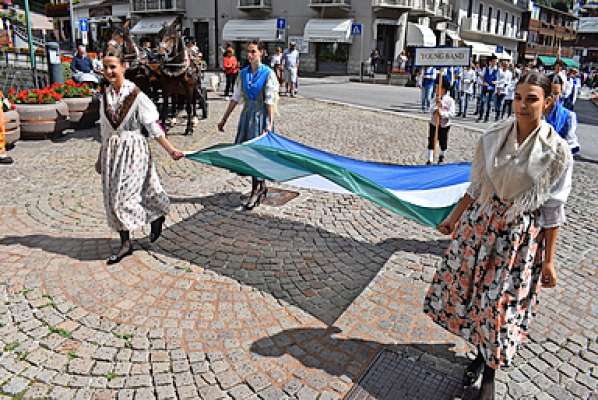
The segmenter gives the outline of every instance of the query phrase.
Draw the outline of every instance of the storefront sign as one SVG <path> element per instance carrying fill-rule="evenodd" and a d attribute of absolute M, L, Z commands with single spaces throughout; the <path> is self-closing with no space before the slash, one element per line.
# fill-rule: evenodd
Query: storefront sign
<path fill-rule="evenodd" d="M 438 47 L 434 48 L 428 47 L 427 48 L 421 47 L 415 49 L 415 59 L 414 66 L 433 66 L 438 67 L 461 66 L 466 66 L 471 64 L 471 48 L 467 47 L 458 48 L 450 47 Z"/>

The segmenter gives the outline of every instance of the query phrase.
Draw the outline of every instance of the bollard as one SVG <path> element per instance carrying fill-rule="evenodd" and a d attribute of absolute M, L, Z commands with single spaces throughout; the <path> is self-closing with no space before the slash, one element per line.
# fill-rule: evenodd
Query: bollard
<path fill-rule="evenodd" d="M 59 44 L 55 42 L 48 42 L 46 45 L 46 56 L 48 68 L 49 84 L 57 83 L 64 83 L 64 78 L 63 67 L 61 61 Z"/>

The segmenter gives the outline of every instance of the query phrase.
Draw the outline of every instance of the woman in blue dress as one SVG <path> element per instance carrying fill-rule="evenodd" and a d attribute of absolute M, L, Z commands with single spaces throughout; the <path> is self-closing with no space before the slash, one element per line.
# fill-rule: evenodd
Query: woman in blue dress
<path fill-rule="evenodd" d="M 273 122 L 278 96 L 279 84 L 275 72 L 267 66 L 261 63 L 262 58 L 265 48 L 262 42 L 252 41 L 247 44 L 247 54 L 249 65 L 241 70 L 240 77 L 234 89 L 233 96 L 218 126 L 219 131 L 223 132 L 226 123 L 231 113 L 240 102 L 244 103 L 239 122 L 235 143 L 239 144 L 255 138 L 264 133 L 272 131 L 273 127 Z M 262 178 L 252 177 L 252 189 L 244 208 L 250 210 L 259 205 L 267 194 L 267 188 L 265 182 Z"/>
<path fill-rule="evenodd" d="M 573 155 L 577 154 L 580 150 L 580 146 L 576 134 L 577 122 L 576 113 L 566 108 L 561 97 L 563 90 L 563 80 L 558 74 L 554 74 L 551 78 L 552 94 L 553 100 L 549 109 L 547 110 L 545 120 L 551 125 L 552 125 L 559 135 L 566 140 Z"/>

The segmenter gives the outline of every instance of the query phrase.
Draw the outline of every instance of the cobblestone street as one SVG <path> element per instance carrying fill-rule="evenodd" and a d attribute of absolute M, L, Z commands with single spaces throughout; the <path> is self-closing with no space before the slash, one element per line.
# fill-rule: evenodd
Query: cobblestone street
<path fill-rule="evenodd" d="M 134 232 L 136 252 L 119 264 L 108 266 L 104 261 L 118 245 L 117 235 L 106 227 L 100 179 L 93 168 L 99 147 L 96 129 L 74 133 L 56 141 L 20 142 L 11 154 L 15 166 L 0 168 L 0 376 L 0 398 L 47 399 L 322 399 L 343 399 L 381 349 L 387 348 L 460 380 L 468 355 L 467 344 L 433 324 L 421 311 L 424 294 L 447 242 L 445 237 L 359 198 L 306 191 L 282 207 L 261 206 L 250 212 L 239 211 L 239 194 L 249 190 L 249 179 L 186 160 L 174 162 L 157 146 L 153 146 L 157 167 L 173 204 L 161 239 L 150 245 L 149 230 Z M 513 367 L 499 372 L 497 391 L 499 399 L 598 399 L 598 163 L 576 163 L 573 190 L 568 205 L 568 224 L 561 230 L 558 251 L 558 288 L 542 290 L 539 314 L 532 325 L 530 337 Z M 308 145 L 361 159 L 410 164 L 423 162 L 427 137 L 427 122 L 306 100 L 282 98 L 275 126 L 278 132 Z M 225 136 L 215 130 L 226 104 L 218 98 L 210 102 L 210 119 L 201 121 L 193 136 L 181 136 L 183 127 L 172 130 L 171 140 L 182 150 L 194 150 L 234 139 L 238 111 L 230 118 Z M 448 157 L 451 162 L 471 159 L 478 133 L 455 127 L 451 132 Z"/>

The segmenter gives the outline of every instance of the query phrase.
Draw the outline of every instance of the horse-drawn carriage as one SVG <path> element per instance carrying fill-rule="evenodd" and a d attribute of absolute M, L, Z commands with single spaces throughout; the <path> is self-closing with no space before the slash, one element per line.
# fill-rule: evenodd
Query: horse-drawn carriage
<path fill-rule="evenodd" d="M 202 86 L 202 77 L 205 70 L 200 61 L 193 58 L 184 44 L 182 36 L 175 27 L 164 27 L 159 34 L 159 50 L 155 57 L 150 58 L 145 51 L 141 51 L 129 33 L 127 24 L 125 24 L 123 32 L 113 32 L 112 39 L 124 47 L 125 57 L 128 67 L 125 77 L 133 82 L 157 104 L 162 99 L 160 111 L 162 123 L 166 124 L 168 116 L 172 125 L 176 124 L 176 115 L 180 104 L 184 103 L 187 114 L 187 123 L 185 134 L 193 134 L 193 125 L 197 122 L 197 105 L 199 104 L 204 119 L 208 117 L 208 108 L 207 89 Z"/>

